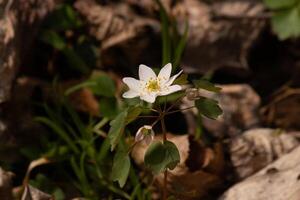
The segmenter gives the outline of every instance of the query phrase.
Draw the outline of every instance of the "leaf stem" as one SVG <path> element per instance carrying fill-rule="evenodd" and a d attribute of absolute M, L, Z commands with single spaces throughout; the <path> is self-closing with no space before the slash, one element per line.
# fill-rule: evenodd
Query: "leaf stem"
<path fill-rule="evenodd" d="M 163 142 L 164 144 L 167 140 L 167 135 L 165 123 L 164 119 L 165 115 L 165 108 L 164 111 L 161 112 L 161 116 L 160 118 L 162 131 L 163 133 Z M 169 169 L 165 169 L 164 174 L 163 190 L 163 198 L 161 199 L 166 200 L 167 200 L 167 194 L 168 196 L 167 191 L 167 170 Z"/>
<path fill-rule="evenodd" d="M 172 111 L 164 113 L 166 114 L 164 115 L 167 115 L 179 112 L 191 109 L 196 107 L 197 106 L 193 106 L 185 108 Z"/>

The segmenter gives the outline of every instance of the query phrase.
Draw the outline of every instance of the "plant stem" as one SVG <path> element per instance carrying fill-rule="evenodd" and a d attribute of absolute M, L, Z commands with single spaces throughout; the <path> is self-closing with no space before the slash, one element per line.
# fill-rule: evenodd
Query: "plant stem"
<path fill-rule="evenodd" d="M 185 108 L 172 111 L 170 111 L 164 114 L 166 115 L 173 114 L 174 113 L 183 111 L 191 109 L 196 107 L 197 106 L 193 106 Z"/>
<path fill-rule="evenodd" d="M 167 136 L 165 122 L 164 120 L 165 112 L 162 112 L 161 120 L 161 124 L 163 135 L 163 142 L 164 144 L 167 140 Z M 161 199 L 166 200 L 167 198 L 167 169 L 165 169 L 164 174 L 163 190 L 163 198 Z"/>

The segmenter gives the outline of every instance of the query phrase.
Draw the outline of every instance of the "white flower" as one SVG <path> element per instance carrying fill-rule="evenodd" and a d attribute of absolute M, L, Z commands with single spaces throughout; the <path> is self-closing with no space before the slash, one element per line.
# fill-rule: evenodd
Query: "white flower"
<path fill-rule="evenodd" d="M 145 65 L 141 64 L 139 67 L 139 80 L 129 77 L 123 78 L 123 82 L 129 87 L 129 91 L 125 92 L 123 95 L 124 98 L 130 98 L 139 97 L 143 100 L 150 103 L 154 103 L 157 96 L 164 96 L 178 91 L 183 88 L 179 85 L 172 85 L 173 81 L 183 72 L 181 71 L 175 75 L 171 77 L 172 66 L 170 62 L 162 68 L 157 76 L 153 70 Z"/>
<path fill-rule="evenodd" d="M 135 136 L 135 141 L 138 142 L 143 141 L 148 145 L 153 141 L 154 137 L 154 132 L 152 128 L 152 126 L 146 125 L 145 125 L 138 129 L 138 130 Z"/>

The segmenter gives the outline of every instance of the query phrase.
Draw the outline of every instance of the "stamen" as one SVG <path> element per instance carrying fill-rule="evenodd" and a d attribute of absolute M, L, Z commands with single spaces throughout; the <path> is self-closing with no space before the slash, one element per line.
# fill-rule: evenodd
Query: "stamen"
<path fill-rule="evenodd" d="M 147 83 L 145 88 L 150 92 L 156 92 L 160 90 L 160 86 L 159 81 L 158 79 L 150 79 Z"/>

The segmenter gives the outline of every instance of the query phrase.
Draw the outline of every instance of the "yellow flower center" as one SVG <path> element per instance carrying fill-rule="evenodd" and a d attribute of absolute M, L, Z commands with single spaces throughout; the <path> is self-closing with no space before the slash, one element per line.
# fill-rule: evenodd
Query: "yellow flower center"
<path fill-rule="evenodd" d="M 155 92 L 160 90 L 160 88 L 159 81 L 156 79 L 151 79 L 151 81 L 150 79 L 146 85 L 146 89 L 150 92 Z"/>

